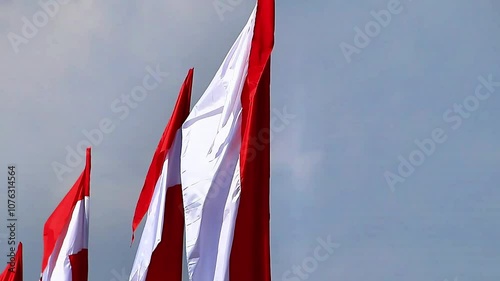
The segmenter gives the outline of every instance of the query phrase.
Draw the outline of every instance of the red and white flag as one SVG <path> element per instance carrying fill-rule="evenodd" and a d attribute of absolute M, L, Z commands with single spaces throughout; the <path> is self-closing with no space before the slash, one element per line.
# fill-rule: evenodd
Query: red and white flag
<path fill-rule="evenodd" d="M 154 155 L 144 185 L 137 203 L 132 226 L 134 233 L 147 211 L 147 218 L 130 276 L 129 281 L 154 281 L 161 280 L 182 281 L 183 236 L 184 232 L 184 215 L 182 209 L 182 199 L 180 173 L 181 126 L 189 114 L 193 74 L 193 69 L 190 69 L 182 86 L 170 120 L 164 131 Z"/>
<path fill-rule="evenodd" d="M 10 257 L 10 259 L 5 269 L 0 275 L 0 281 L 23 281 L 23 269 L 22 244 L 20 241 L 17 247 L 17 251 L 14 257 Z M 13 251 L 13 249 L 10 250 Z"/>
<path fill-rule="evenodd" d="M 84 170 L 76 182 L 51 215 L 46 222 L 44 228 L 44 248 L 42 262 L 42 271 L 40 280 L 45 281 L 88 281 L 88 253 L 89 219 L 90 181 L 91 163 L 91 149 L 87 147 L 86 154 L 86 164 Z"/>
<path fill-rule="evenodd" d="M 191 112 L 182 128 L 181 179 L 183 186 L 183 196 L 185 212 L 186 238 L 186 248 L 190 281 L 269 281 L 271 277 L 270 270 L 270 247 L 269 230 L 270 210 L 269 203 L 270 159 L 270 58 L 274 43 L 274 0 L 258 0 L 248 22 L 227 55 L 211 83 Z"/>

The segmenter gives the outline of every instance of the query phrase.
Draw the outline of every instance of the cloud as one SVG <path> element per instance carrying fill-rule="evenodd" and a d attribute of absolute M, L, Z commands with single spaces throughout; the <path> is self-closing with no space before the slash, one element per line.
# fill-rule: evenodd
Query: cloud
<path fill-rule="evenodd" d="M 321 164 L 323 159 L 323 154 L 320 149 L 309 148 L 303 144 L 303 139 L 304 131 L 301 127 L 303 126 L 297 118 L 297 120 L 292 120 L 289 128 L 282 135 L 276 134 L 271 145 L 272 153 L 272 161 L 273 169 L 280 170 L 285 170 L 287 174 L 291 174 L 294 183 L 294 187 L 299 190 L 306 190 L 312 187 L 311 182 L 312 178 L 318 173 L 318 168 Z"/>

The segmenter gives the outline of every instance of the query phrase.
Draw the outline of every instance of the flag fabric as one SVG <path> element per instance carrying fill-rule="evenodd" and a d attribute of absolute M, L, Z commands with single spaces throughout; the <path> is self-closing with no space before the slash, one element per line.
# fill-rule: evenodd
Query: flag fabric
<path fill-rule="evenodd" d="M 182 205 L 182 199 L 180 173 L 181 126 L 189 114 L 193 75 L 193 69 L 190 69 L 182 86 L 170 120 L 166 127 L 155 152 L 140 195 L 137 204 L 132 225 L 132 229 L 134 233 L 147 211 L 147 217 L 130 276 L 129 281 L 155 281 L 159 280 L 182 281 L 183 240 L 184 230 L 184 215 Z"/>
<path fill-rule="evenodd" d="M 269 229 L 270 217 L 269 196 L 270 164 L 270 58 L 274 43 L 274 0 L 258 0 L 249 20 L 230 50 L 212 81 L 182 126 L 181 178 L 182 184 L 186 231 L 186 251 L 190 281 L 267 281 L 271 279 L 270 268 L 270 248 Z"/>
<path fill-rule="evenodd" d="M 42 271 L 40 280 L 45 281 L 88 281 L 88 249 L 89 227 L 90 174 L 91 170 L 91 148 L 86 148 L 86 164 L 84 170 L 76 182 L 53 212 L 46 222 L 44 228 L 44 248 L 42 262 Z"/>
<path fill-rule="evenodd" d="M 23 243 L 19 242 L 15 256 L 10 258 L 10 261 L 8 262 L 6 267 L 4 271 L 0 275 L 0 281 L 23 281 L 23 269 L 22 244 Z"/>

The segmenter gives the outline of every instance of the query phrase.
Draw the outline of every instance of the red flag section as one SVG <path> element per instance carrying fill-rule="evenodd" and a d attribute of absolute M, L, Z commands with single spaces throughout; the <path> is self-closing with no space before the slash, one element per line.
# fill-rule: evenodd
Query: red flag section
<path fill-rule="evenodd" d="M 257 7 L 254 31 L 248 63 L 248 72 L 241 96 L 242 110 L 242 140 L 240 154 L 240 162 L 241 194 L 230 259 L 230 281 L 266 281 L 271 280 L 270 257 L 270 204 L 269 200 L 270 190 L 270 73 L 271 54 L 274 44 L 275 14 L 275 0 L 257 0 Z M 261 147 L 258 149 L 252 145 L 252 140 L 258 140 Z"/>
<path fill-rule="evenodd" d="M 23 246 L 21 242 L 19 242 L 15 256 L 11 257 L 10 258 L 9 262 L 4 270 L 0 275 L 0 281 L 23 281 L 23 256 L 22 258 L 23 250 Z"/>

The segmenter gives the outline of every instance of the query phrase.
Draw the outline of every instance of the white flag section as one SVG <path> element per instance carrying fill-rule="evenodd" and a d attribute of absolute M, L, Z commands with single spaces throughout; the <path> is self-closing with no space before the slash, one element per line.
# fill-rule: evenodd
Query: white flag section
<path fill-rule="evenodd" d="M 89 228 L 89 210 L 90 186 L 91 152 L 89 147 L 86 153 L 86 165 L 84 170 L 80 177 L 49 218 L 44 227 L 44 253 L 42 263 L 42 269 L 41 280 L 46 281 L 88 281 L 88 250 Z"/>
<path fill-rule="evenodd" d="M 146 280 L 149 266 L 153 252 L 161 241 L 163 229 L 167 188 L 180 185 L 180 165 L 179 161 L 181 144 L 181 133 L 179 129 L 172 145 L 167 154 L 160 177 L 157 182 L 147 214 L 147 218 L 138 248 L 130 276 L 129 281 L 142 281 Z"/>
<path fill-rule="evenodd" d="M 231 249 L 240 196 L 240 158 L 242 111 L 241 96 L 248 70 L 248 63 L 255 23 L 256 7 L 253 11 L 248 22 L 232 47 L 214 78 L 192 111 L 182 127 L 181 182 L 182 180 L 186 231 L 186 250 L 188 262 L 188 273 L 192 281 L 228 281 Z"/>

